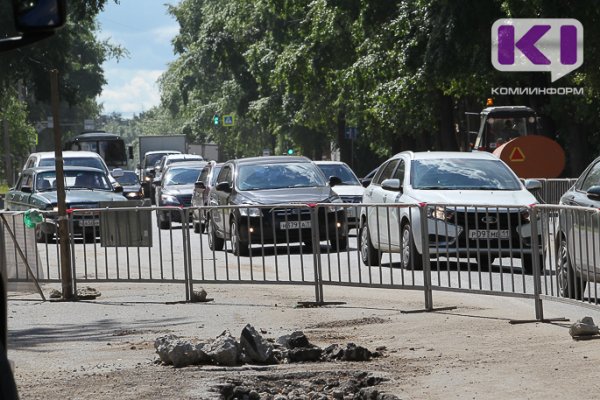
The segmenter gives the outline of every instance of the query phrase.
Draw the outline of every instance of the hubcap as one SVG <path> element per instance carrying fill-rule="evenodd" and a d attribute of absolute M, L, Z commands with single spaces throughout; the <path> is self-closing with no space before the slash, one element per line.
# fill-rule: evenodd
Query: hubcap
<path fill-rule="evenodd" d="M 213 248 L 213 239 L 214 241 L 213 234 L 213 228 L 212 223 L 208 223 L 207 230 L 208 235 L 208 239 L 209 247 L 212 248 Z"/>
<path fill-rule="evenodd" d="M 403 228 L 402 235 L 402 260 L 403 264 L 405 267 L 409 266 L 410 260 L 410 228 L 407 226 Z"/>
<path fill-rule="evenodd" d="M 557 265 L 557 283 L 560 293 L 564 296 L 568 295 L 568 276 L 569 272 L 568 258 L 567 248 L 565 240 L 561 240 L 559 253 L 559 257 Z"/>
<path fill-rule="evenodd" d="M 361 235 L 361 255 L 364 262 L 367 263 L 368 261 L 368 250 L 369 252 L 368 244 L 367 239 L 368 241 L 368 234 L 367 227 L 366 223 L 365 223 L 362 228 Z"/>
<path fill-rule="evenodd" d="M 239 244 L 239 240 L 237 227 L 235 222 L 232 222 L 231 227 L 231 243 L 233 252 L 236 253 L 238 252 L 239 248 L 238 249 Z"/>

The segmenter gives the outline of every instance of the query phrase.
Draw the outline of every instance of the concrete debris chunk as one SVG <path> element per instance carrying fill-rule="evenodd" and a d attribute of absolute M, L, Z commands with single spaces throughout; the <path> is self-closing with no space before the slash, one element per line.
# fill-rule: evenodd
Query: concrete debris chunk
<path fill-rule="evenodd" d="M 584 336 L 591 336 L 596 335 L 600 333 L 598 326 L 594 324 L 593 318 L 588 316 L 583 318 L 584 319 L 579 320 L 570 326 L 569 331 L 570 335 L 574 338 Z"/>
<path fill-rule="evenodd" d="M 191 302 L 206 302 L 211 300 L 207 298 L 207 293 L 205 289 L 203 288 L 199 288 L 201 289 L 195 290 L 193 291 L 191 299 Z"/>
<path fill-rule="evenodd" d="M 230 332 L 226 330 L 211 343 L 204 347 L 204 350 L 208 356 L 212 359 L 215 364 L 227 366 L 239 365 L 240 353 L 239 345 L 235 339 L 231 336 Z"/>
<path fill-rule="evenodd" d="M 273 346 L 264 339 L 251 324 L 247 324 L 241 332 L 240 345 L 245 354 L 254 362 L 261 363 L 266 363 L 273 360 Z"/>

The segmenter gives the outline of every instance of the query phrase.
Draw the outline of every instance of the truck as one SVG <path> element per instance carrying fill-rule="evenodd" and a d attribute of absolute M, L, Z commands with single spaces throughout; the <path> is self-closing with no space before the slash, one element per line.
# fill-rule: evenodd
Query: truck
<path fill-rule="evenodd" d="M 506 163 L 520 178 L 556 178 L 560 176 L 565 166 L 565 153 L 562 147 L 552 138 L 542 134 L 540 119 L 537 114 L 532 108 L 524 106 L 494 106 L 489 99 L 488 106 L 479 113 L 467 113 L 467 131 L 469 135 L 470 148 L 474 151 L 486 151 L 491 152 Z M 479 118 L 479 129 L 475 131 L 470 129 L 469 117 Z"/>
<path fill-rule="evenodd" d="M 133 158 L 133 153 L 131 149 L 128 152 L 124 141 L 120 136 L 102 131 L 94 131 L 92 132 L 85 132 L 72 138 L 65 143 L 63 150 L 86 151 L 91 151 L 99 154 L 104 160 L 110 170 L 117 168 L 127 168 L 128 160 Z"/>
<path fill-rule="evenodd" d="M 142 187 L 144 191 L 145 197 L 149 198 L 150 196 L 152 181 L 154 177 L 154 169 L 156 162 L 160 160 L 163 156 L 168 154 L 187 153 L 188 149 L 187 139 L 185 135 L 148 135 L 139 137 L 139 158 L 140 162 L 137 166 L 137 171 Z"/>
<path fill-rule="evenodd" d="M 220 162 L 219 156 L 220 156 L 219 152 L 219 148 L 218 144 L 212 143 L 206 143 L 204 144 L 189 144 L 189 153 L 192 154 L 201 155 L 205 160 L 210 161 L 215 161 Z"/>

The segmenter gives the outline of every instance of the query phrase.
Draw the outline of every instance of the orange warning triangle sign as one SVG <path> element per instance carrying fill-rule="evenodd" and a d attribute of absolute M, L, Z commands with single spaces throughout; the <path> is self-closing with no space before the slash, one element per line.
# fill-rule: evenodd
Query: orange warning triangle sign
<path fill-rule="evenodd" d="M 509 158 L 510 162 L 521 162 L 525 161 L 525 156 L 523 152 L 520 148 L 521 147 L 515 147 L 511 152 Z"/>

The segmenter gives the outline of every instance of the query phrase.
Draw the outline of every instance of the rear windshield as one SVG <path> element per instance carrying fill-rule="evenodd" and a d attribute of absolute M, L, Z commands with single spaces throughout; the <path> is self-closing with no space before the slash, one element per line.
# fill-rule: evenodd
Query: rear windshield
<path fill-rule="evenodd" d="M 169 170 L 166 174 L 164 178 L 164 186 L 177 185 L 187 185 L 194 184 L 198 178 L 202 168 L 196 167 L 198 168 L 173 168 Z"/>
<path fill-rule="evenodd" d="M 131 185 L 135 185 L 139 183 L 138 177 L 135 173 L 135 172 L 127 171 L 122 176 L 114 178 L 117 180 L 119 184 L 124 185 L 130 186 Z"/>
<path fill-rule="evenodd" d="M 341 179 L 343 185 L 361 185 L 358 179 L 351 169 L 347 165 L 341 164 L 318 164 L 318 166 L 323 172 L 326 178 L 333 176 L 335 176 Z"/>
<path fill-rule="evenodd" d="M 69 157 L 64 159 L 64 166 L 79 166 L 97 168 L 108 172 L 101 160 L 97 158 L 85 157 Z M 55 158 L 45 158 L 40 160 L 39 165 L 40 167 L 55 166 Z"/>

